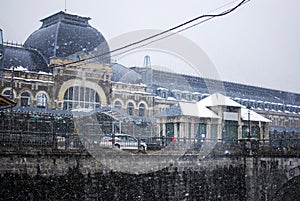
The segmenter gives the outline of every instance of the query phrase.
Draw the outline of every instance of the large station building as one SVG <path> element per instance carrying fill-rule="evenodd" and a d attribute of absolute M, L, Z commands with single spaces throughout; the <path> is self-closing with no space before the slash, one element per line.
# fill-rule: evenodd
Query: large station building
<path fill-rule="evenodd" d="M 141 132 L 145 135 L 170 137 L 172 135 L 179 138 L 193 138 L 204 135 L 206 138 L 219 139 L 226 141 L 235 141 L 247 137 L 254 137 L 261 140 L 278 139 L 283 140 L 300 139 L 300 94 L 216 80 L 197 76 L 169 72 L 151 67 L 149 56 L 145 56 L 146 66 L 127 67 L 111 61 L 109 46 L 103 35 L 89 24 L 90 18 L 73 15 L 63 12 L 59 12 L 41 20 L 42 26 L 28 37 L 24 44 L 3 43 L 2 30 L 0 40 L 0 94 L 4 97 L 12 100 L 18 105 L 12 110 L 23 112 L 72 115 L 73 111 L 90 110 L 97 110 L 103 114 L 98 123 L 110 122 L 108 126 L 103 125 L 98 132 L 111 132 L 113 122 L 117 131 L 132 133 Z M 223 91 L 209 90 L 208 85 L 222 86 Z M 5 121 L 2 121 L 1 130 L 5 129 Z M 1 118 L 5 118 L 3 109 Z"/>

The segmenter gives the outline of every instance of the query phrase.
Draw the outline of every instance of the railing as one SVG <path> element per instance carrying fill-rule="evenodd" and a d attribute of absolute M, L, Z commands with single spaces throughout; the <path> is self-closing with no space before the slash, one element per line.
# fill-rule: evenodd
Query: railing
<path fill-rule="evenodd" d="M 205 142 L 215 142 L 215 147 L 211 150 L 211 154 L 216 155 L 240 156 L 241 155 L 282 155 L 280 156 L 293 155 L 300 156 L 300 139 L 289 139 L 289 142 L 293 142 L 290 147 L 286 141 L 284 144 L 283 140 L 274 139 L 270 140 L 245 139 L 235 140 L 209 139 L 205 138 L 201 139 L 186 138 L 158 137 L 136 136 L 135 140 L 110 140 L 102 141 L 104 135 L 99 134 L 91 136 L 81 136 L 74 133 L 61 133 L 29 131 L 16 131 L 0 130 L 0 144 L 2 148 L 13 147 L 34 147 L 54 149 L 61 149 L 65 150 L 76 149 L 80 150 L 84 149 L 104 147 L 109 148 L 116 147 L 117 144 L 124 147 L 135 150 L 140 149 L 142 144 L 147 146 L 147 151 L 151 151 L 162 150 L 172 144 L 180 143 L 189 144 L 189 150 L 196 154 L 199 151 L 205 149 Z"/>
<path fill-rule="evenodd" d="M 27 146 L 51 146 L 53 143 L 53 135 L 52 135 L 47 132 L 31 132 L 25 131 L 27 132 L 21 131 L 13 131 L 7 132 L 7 130 L 5 131 L 0 131 L 0 142 L 2 145 L 3 146 L 18 145 Z"/>
<path fill-rule="evenodd" d="M 83 147 L 78 137 L 79 136 L 74 134 L 56 133 L 49 132 L 27 131 L 18 131 L 0 130 L 0 145 L 3 147 L 20 147 L 18 148 L 27 147 L 36 147 L 56 149 L 63 147 L 63 149 L 70 148 L 83 148 Z M 60 147 L 61 143 L 62 144 L 64 145 Z"/>

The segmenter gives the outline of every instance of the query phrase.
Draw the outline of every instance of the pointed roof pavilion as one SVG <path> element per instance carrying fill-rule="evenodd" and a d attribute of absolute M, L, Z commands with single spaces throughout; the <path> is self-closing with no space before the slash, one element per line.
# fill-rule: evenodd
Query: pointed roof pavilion
<path fill-rule="evenodd" d="M 215 93 L 203 99 L 196 103 L 194 102 L 179 102 L 178 104 L 174 105 L 159 115 L 158 114 L 159 117 L 168 116 L 179 116 L 179 115 L 196 117 L 203 118 L 207 118 L 218 119 L 223 118 L 218 115 L 212 110 L 208 107 L 218 106 L 222 106 L 235 107 L 241 108 L 241 117 L 243 121 L 247 121 L 248 119 L 248 112 L 250 111 L 250 120 L 252 121 L 265 122 L 270 122 L 272 121 L 268 119 L 259 114 L 252 110 L 248 110 L 246 107 L 236 102 L 228 97 L 223 95 L 219 93 Z"/>
<path fill-rule="evenodd" d="M 208 107 L 217 106 L 240 107 L 238 108 L 246 107 L 234 101 L 228 97 L 223 95 L 224 94 L 216 93 L 215 93 L 201 100 L 197 103 L 198 105 Z"/>

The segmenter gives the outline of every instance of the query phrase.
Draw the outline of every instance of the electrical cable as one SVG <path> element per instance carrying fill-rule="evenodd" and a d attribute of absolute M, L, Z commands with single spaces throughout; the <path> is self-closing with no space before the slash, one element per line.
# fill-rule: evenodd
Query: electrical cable
<path fill-rule="evenodd" d="M 179 33 L 186 30 L 203 23 L 216 17 L 219 17 L 224 16 L 232 12 L 242 5 L 249 2 L 251 0 L 242 0 L 239 4 L 218 14 L 205 14 L 192 19 L 180 24 L 176 26 L 161 32 L 145 38 L 129 44 L 115 49 L 101 54 L 85 58 L 75 61 L 70 62 L 63 64 L 55 64 L 51 66 L 52 68 L 65 66 L 74 64 L 82 62 L 100 57 L 111 54 L 115 52 L 123 50 L 132 46 L 134 46 L 157 37 L 165 34 L 170 32 L 172 33 L 168 35 L 163 37 L 149 42 L 145 44 L 143 44 L 137 47 L 134 47 L 128 50 L 126 50 L 121 53 L 116 54 L 116 55 L 123 54 L 134 49 L 140 48 L 157 41 L 164 39 L 173 35 L 177 33 Z M 173 31 L 189 24 L 203 18 L 209 18 L 192 25 L 182 29 L 176 32 L 171 32 Z"/>
<path fill-rule="evenodd" d="M 151 41 L 133 48 L 117 53 L 113 55 L 110 56 L 113 57 L 124 54 L 131 51 L 148 45 L 163 39 L 167 38 L 184 31 L 196 26 L 210 20 L 215 17 L 209 17 L 209 18 L 196 23 L 185 28 L 179 30 L 175 32 L 171 32 L 170 34 L 165 36 Z M 237 0 L 234 0 L 212 11 L 209 12 L 214 12 L 228 5 L 233 3 Z M 221 14 L 229 11 L 227 9 L 225 12 L 224 10 Z M 246 3 L 250 1 L 251 0 L 248 0 L 243 3 Z"/>

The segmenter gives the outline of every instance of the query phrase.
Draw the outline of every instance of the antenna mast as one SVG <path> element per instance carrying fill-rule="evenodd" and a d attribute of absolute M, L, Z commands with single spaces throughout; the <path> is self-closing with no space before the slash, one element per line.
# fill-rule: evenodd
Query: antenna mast
<path fill-rule="evenodd" d="M 64 9 L 66 13 L 67 11 L 67 0 L 65 0 L 65 9 Z"/>

